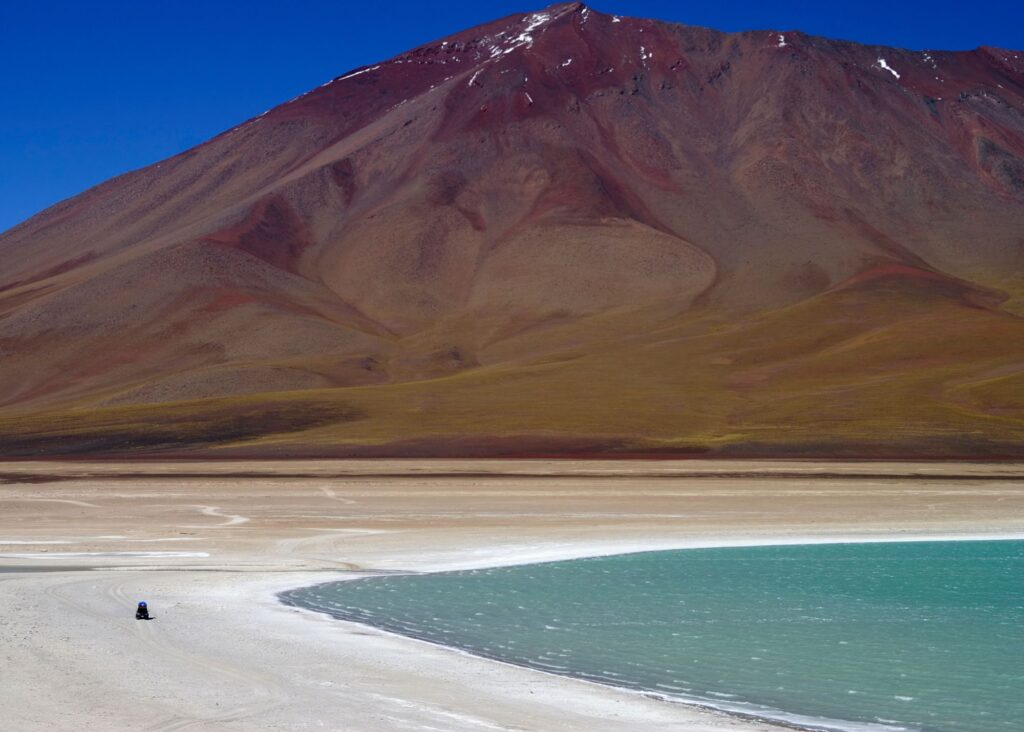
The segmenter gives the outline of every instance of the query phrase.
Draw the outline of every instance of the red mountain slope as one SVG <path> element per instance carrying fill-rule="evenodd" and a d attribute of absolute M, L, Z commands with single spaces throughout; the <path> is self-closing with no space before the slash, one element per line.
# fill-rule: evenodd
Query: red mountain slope
<path fill-rule="evenodd" d="M 287 454 L 431 454 L 691 450 L 782 454 L 1019 455 L 1024 418 L 1024 53 L 982 48 L 972 52 L 911 52 L 772 31 L 735 34 L 598 13 L 578 3 L 484 25 L 340 77 L 167 161 L 124 175 L 61 203 L 0 236 L 0 453 L 146 450 Z"/>

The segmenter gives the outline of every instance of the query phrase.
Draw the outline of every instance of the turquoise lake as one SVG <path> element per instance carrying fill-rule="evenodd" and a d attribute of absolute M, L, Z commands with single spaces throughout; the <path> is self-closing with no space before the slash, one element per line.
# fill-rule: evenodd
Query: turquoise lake
<path fill-rule="evenodd" d="M 926 732 L 1024 730 L 1024 541 L 964 541 L 725 548 L 666 551 L 457 572 L 387 576 L 332 583 L 283 593 L 285 602 L 513 664 L 824 729 L 905 729 Z"/>

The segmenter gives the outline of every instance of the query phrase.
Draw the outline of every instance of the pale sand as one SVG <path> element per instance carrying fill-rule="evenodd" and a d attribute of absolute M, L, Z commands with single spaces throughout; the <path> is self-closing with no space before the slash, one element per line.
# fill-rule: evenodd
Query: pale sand
<path fill-rule="evenodd" d="M 0 728 L 7 730 L 321 730 L 619 730 L 771 730 L 777 727 L 500 664 L 283 606 L 273 597 L 278 590 L 350 576 L 361 570 L 425 570 L 479 566 L 648 549 L 723 544 L 983 536 L 1024 537 L 1024 465 L 951 464 L 465 461 L 275 462 L 271 463 L 8 463 L 0 466 L 0 567 L 102 567 L 99 571 L 0 573 Z M 133 621 L 133 605 L 138 599 L 149 600 L 157 619 L 148 623 Z"/>

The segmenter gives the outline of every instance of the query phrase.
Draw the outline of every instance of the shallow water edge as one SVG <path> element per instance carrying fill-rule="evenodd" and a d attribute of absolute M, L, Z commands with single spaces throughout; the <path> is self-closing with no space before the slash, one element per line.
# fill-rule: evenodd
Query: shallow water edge
<path fill-rule="evenodd" d="M 428 643 L 461 653 L 564 678 L 571 678 L 606 687 L 617 688 L 668 702 L 706 709 L 749 720 L 759 720 L 794 729 L 854 732 L 907 729 L 914 728 L 880 723 L 858 722 L 788 713 L 774 708 L 709 700 L 705 697 L 691 698 L 672 692 L 661 693 L 656 690 L 630 688 L 606 679 L 595 680 L 570 671 L 555 671 L 527 663 L 488 654 L 477 648 L 468 649 L 449 644 L 437 639 L 418 636 L 415 632 L 398 631 L 361 619 L 337 615 L 326 608 L 307 606 L 294 595 L 314 588 L 307 587 L 279 593 L 277 598 L 287 605 L 374 628 L 382 633 Z M 1024 539 L 1019 535 L 935 534 L 911 536 L 887 535 L 788 538 L 776 540 L 760 538 L 713 541 L 680 541 L 676 547 L 668 547 L 660 541 L 654 548 L 610 552 L 599 546 L 561 546 L 551 552 L 551 556 L 541 559 L 531 555 L 531 561 L 523 561 L 523 557 L 505 555 L 500 560 L 486 563 L 471 559 L 461 566 L 449 566 L 426 572 L 409 572 L 418 575 L 444 574 L 464 569 L 477 569 L 554 563 L 561 560 L 621 556 L 669 551 L 673 549 L 779 546 L 803 546 L 825 544 L 904 544 L 921 542 L 1008 541 Z M 370 578 L 378 573 L 368 572 L 361 577 L 355 576 L 343 579 Z"/>

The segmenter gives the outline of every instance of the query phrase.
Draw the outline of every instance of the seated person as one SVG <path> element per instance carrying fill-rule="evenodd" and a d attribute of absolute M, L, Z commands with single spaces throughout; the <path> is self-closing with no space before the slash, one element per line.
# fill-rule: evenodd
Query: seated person
<path fill-rule="evenodd" d="M 147 603 L 144 601 L 138 603 L 135 617 L 137 619 L 141 619 L 150 620 Z"/>

